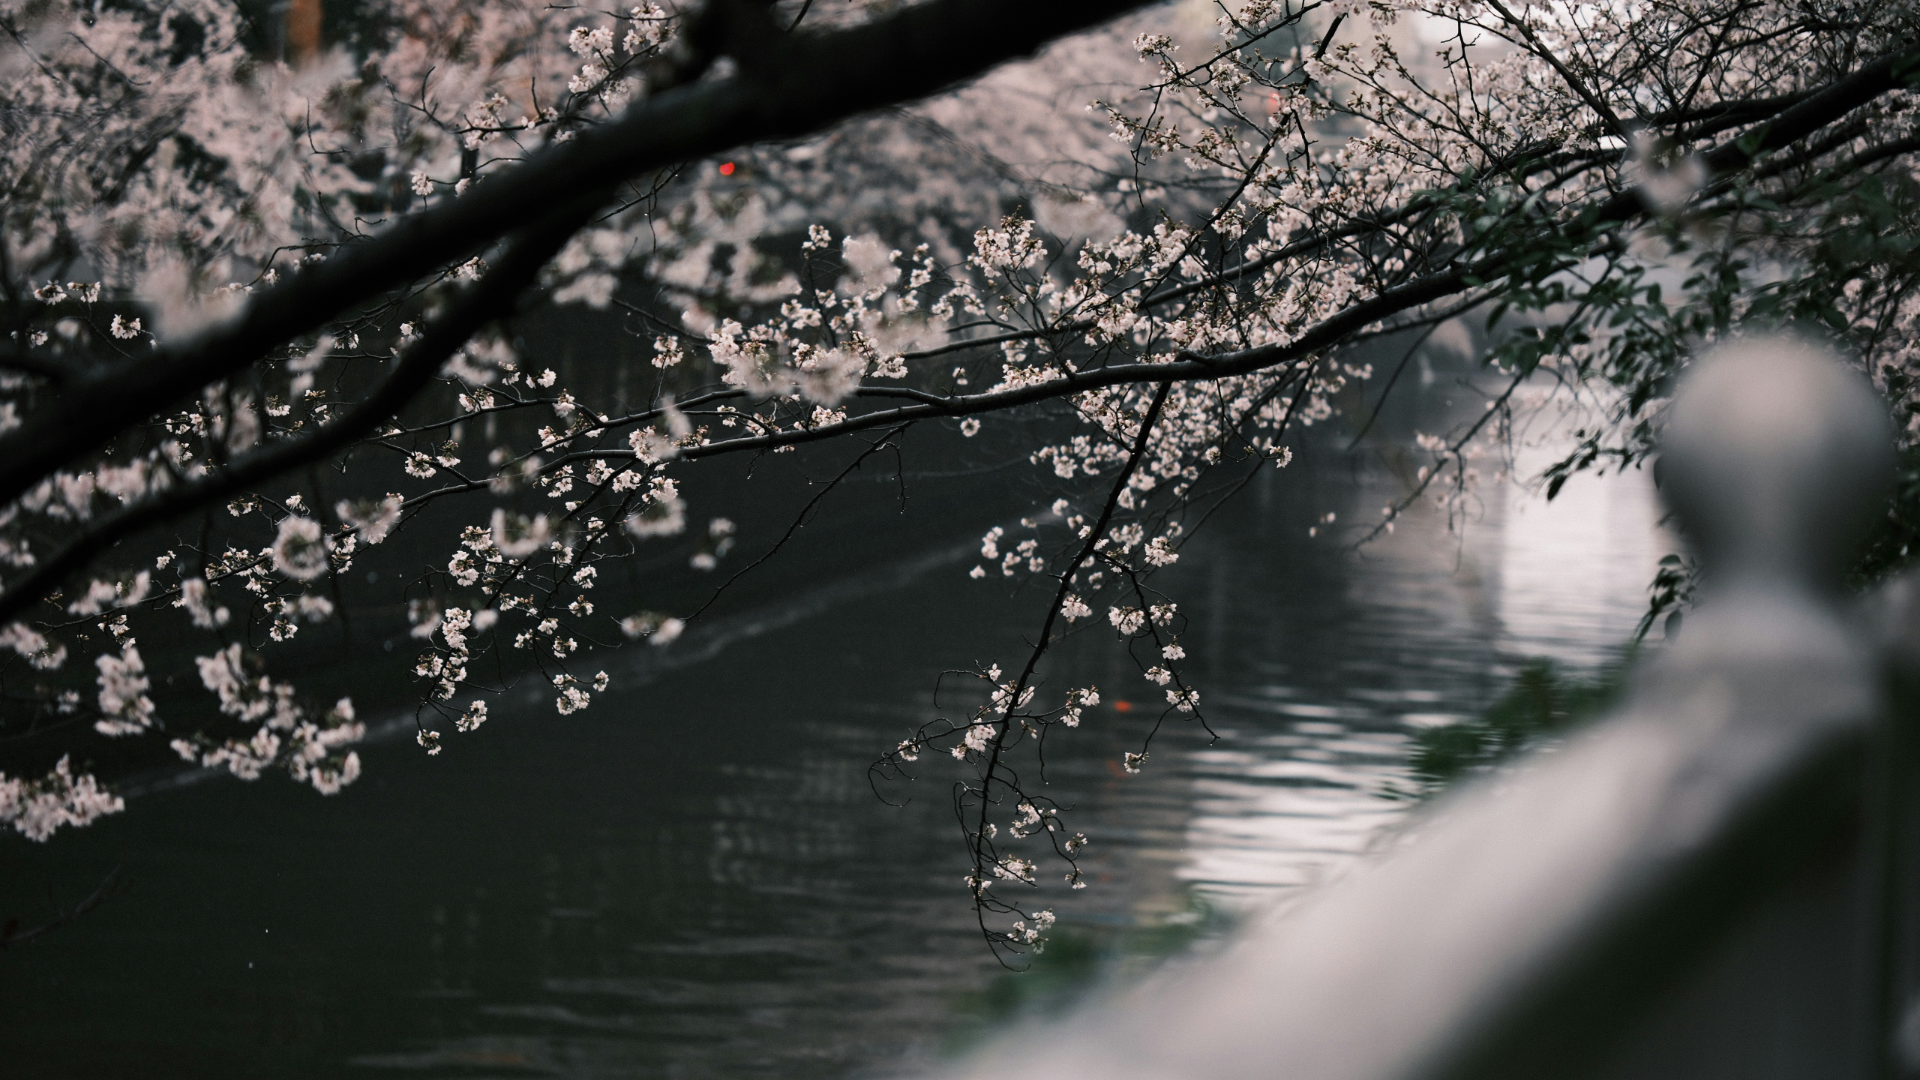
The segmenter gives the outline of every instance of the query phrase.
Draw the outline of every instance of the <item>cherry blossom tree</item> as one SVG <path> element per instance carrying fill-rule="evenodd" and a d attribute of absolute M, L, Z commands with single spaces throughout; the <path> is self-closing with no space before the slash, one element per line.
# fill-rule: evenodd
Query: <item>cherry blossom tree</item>
<path fill-rule="evenodd" d="M 276 769 L 329 794 L 360 776 L 355 705 L 307 698 L 279 664 L 302 627 L 345 618 L 332 584 L 372 547 L 403 534 L 440 568 L 408 585 L 425 753 L 483 725 L 490 701 L 515 680 L 544 679 L 561 714 L 588 708 L 610 679 L 581 661 L 580 641 L 672 641 L 692 613 L 596 604 L 603 567 L 678 543 L 712 566 L 737 540 L 726 518 L 693 521 L 687 502 L 708 461 L 843 441 L 865 462 L 918 427 L 947 425 L 967 438 L 1014 411 L 1059 419 L 1024 455 L 1059 493 L 1048 513 L 985 534 L 972 576 L 1033 584 L 1032 649 L 979 671 L 979 707 L 924 723 L 874 764 L 877 777 L 953 771 L 969 893 L 994 948 L 1034 946 L 1054 917 L 1022 897 L 1047 874 L 1078 888 L 1085 838 L 1046 795 L 1040 747 L 1083 723 L 1100 689 L 1043 687 L 1049 648 L 1075 622 L 1105 626 L 1164 700 L 1163 720 L 1204 722 L 1176 600 L 1153 583 L 1208 514 L 1374 378 L 1388 394 L 1406 361 L 1377 374 L 1361 354 L 1467 320 L 1486 338 L 1495 394 L 1472 424 L 1419 439 L 1425 462 L 1402 499 L 1346 538 L 1363 542 L 1421 499 L 1466 499 L 1527 407 L 1565 414 L 1578 446 L 1541 479 L 1549 497 L 1580 469 L 1635 467 L 1648 454 L 1666 384 L 1692 349 L 1752 325 L 1813 327 L 1851 346 L 1906 417 L 1914 404 L 1916 14 L 1906 5 L 1669 0 L 1604 6 L 1471 0 L 1220 0 L 1207 28 L 1126 2 L 937 0 L 872 10 L 737 0 L 601 11 L 498 0 L 366 3 L 329 29 L 312 2 L 266 25 L 226 0 L 0 3 L 6 43 L 0 277 L 9 335 L 0 346 L 0 723 L 16 749 L 0 779 L 0 823 L 35 841 L 123 807 L 90 762 L 134 742 L 249 780 Z M 1011 118 L 945 108 L 955 83 L 1123 15 L 1132 21 L 1054 46 L 1136 88 L 1083 105 L 1112 138 L 1076 149 L 1070 175 L 1020 177 L 1012 203 L 961 229 L 966 191 L 922 186 L 853 205 L 821 196 L 820 179 L 872 155 L 957 153 L 996 177 L 1016 173 L 988 145 Z M 557 373 L 525 321 L 550 309 L 623 312 L 639 331 L 638 400 Z M 147 666 L 145 635 L 198 642 L 177 673 Z M 185 675 L 207 695 L 162 714 L 152 679 Z M 1032 127 L 1042 141 L 1083 139 L 1086 112 Z M 1913 516 L 1896 505 L 1882 555 L 1902 557 Z M 750 179 L 718 156 L 755 145 Z M 1146 766 L 1152 735 L 1124 764 Z"/>

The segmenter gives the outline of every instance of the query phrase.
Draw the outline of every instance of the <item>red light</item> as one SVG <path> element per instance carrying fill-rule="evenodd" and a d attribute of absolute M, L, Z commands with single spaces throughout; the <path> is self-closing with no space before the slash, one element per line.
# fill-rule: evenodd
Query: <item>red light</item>
<path fill-rule="evenodd" d="M 720 164 L 718 171 L 723 176 L 732 176 L 736 168 L 735 163 L 730 161 Z"/>

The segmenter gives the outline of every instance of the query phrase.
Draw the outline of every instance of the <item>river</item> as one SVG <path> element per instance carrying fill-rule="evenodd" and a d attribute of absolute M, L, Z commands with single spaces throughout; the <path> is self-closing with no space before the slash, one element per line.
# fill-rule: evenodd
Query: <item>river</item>
<path fill-rule="evenodd" d="M 980 943 L 961 883 L 963 852 L 947 801 L 952 762 L 924 762 L 920 780 L 874 795 L 865 766 L 932 711 L 941 668 L 1013 661 L 1040 597 L 966 577 L 984 527 L 1032 509 L 1004 502 L 938 507 L 939 527 L 879 537 L 872 560 L 726 610 L 670 647 L 612 658 L 616 686 L 584 714 L 558 718 L 544 698 L 508 709 L 431 761 L 401 737 L 369 747 L 367 779 L 334 800 L 277 781 L 181 783 L 131 800 L 129 812 L 37 847 L 8 841 L 0 901 L 29 924 L 84 894 L 117 864 L 127 887 L 73 925 L 0 955 L 0 1038 L 9 1077 L 840 1077 L 913 1070 L 1055 1002 L 1090 976 L 1121 978 L 1346 865 L 1406 808 L 1380 793 L 1403 777 L 1409 731 L 1481 710 L 1525 657 L 1547 655 L 1580 670 L 1606 661 L 1631 632 L 1663 542 L 1644 475 L 1575 481 L 1554 504 L 1489 484 L 1459 531 L 1432 509 L 1406 515 L 1395 532 L 1355 554 L 1340 535 L 1307 535 L 1322 514 L 1371 523 L 1402 483 L 1378 458 L 1349 458 L 1328 437 L 1255 484 L 1197 535 L 1164 581 L 1194 622 L 1183 638 L 1218 741 L 1191 726 L 1169 728 L 1138 777 L 1116 767 L 1150 720 L 1149 687 L 1127 671 L 1104 626 L 1068 639 L 1055 662 L 1074 684 L 1098 682 L 1106 699 L 1081 728 L 1050 743 L 1052 788 L 1090 838 L 1088 890 L 1057 894 L 1056 946 L 1024 976 L 1003 971 Z"/>

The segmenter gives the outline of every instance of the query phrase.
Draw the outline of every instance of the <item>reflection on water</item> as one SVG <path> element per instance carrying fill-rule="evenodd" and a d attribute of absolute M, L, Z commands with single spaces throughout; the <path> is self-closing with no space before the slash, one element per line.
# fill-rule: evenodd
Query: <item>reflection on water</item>
<path fill-rule="evenodd" d="M 867 786 L 866 762 L 930 712 L 936 669 L 1012 658 L 1040 599 L 967 580 L 968 549 L 948 545 L 1028 509 L 1016 504 L 949 513 L 939 539 L 893 552 L 892 561 L 721 621 L 661 654 L 634 657 L 616 689 L 584 715 L 559 719 L 543 702 L 497 720 L 431 763 L 398 741 L 370 751 L 368 781 L 329 802 L 280 784 L 207 783 L 148 796 L 129 813 L 41 849 L 9 844 L 0 903 L 30 922 L 122 862 L 133 889 L 73 927 L 0 957 L 0 1008 L 10 1076 L 235 1076 L 845 1076 L 929 1059 L 955 1022 L 957 1004 L 998 976 L 965 909 L 960 843 L 940 762 L 883 804 Z M 1190 727 L 1167 731 L 1142 776 L 1125 777 L 1114 762 L 1150 721 L 1148 687 L 1098 632 L 1070 637 L 1058 655 L 1059 678 L 1100 684 L 1107 700 L 1085 726 L 1050 745 L 1052 787 L 1093 840 L 1089 890 L 1048 892 L 1068 928 L 1139 926 L 1189 909 L 1195 892 L 1229 909 L 1315 881 L 1361 851 L 1402 806 L 1377 795 L 1401 773 L 1407 731 L 1482 708 L 1522 656 L 1544 654 L 1591 665 L 1622 641 L 1637 618 L 1656 550 L 1648 491 L 1636 480 L 1573 484 L 1554 507 L 1518 509 L 1495 494 L 1462 539 L 1418 513 L 1358 557 L 1306 529 L 1325 510 L 1356 521 L 1392 497 L 1394 481 L 1310 456 L 1261 482 L 1197 536 L 1165 584 L 1195 621 L 1184 636 L 1219 742 Z"/>
<path fill-rule="evenodd" d="M 1229 903 L 1270 899 L 1275 890 L 1306 885 L 1367 846 L 1404 808 L 1378 796 L 1403 775 L 1409 730 L 1459 720 L 1487 705 L 1524 657 L 1545 656 L 1587 670 L 1616 658 L 1645 607 L 1645 588 L 1662 553 L 1654 494 L 1644 472 L 1571 483 L 1551 505 L 1514 487 L 1499 491 L 1483 515 L 1452 537 L 1435 518 L 1408 518 L 1354 563 L 1334 568 L 1322 554 L 1311 565 L 1339 582 L 1339 597 L 1299 595 L 1302 552 L 1250 561 L 1227 548 L 1255 549 L 1266 522 L 1257 514 L 1236 522 L 1246 535 L 1218 538 L 1224 550 L 1208 550 L 1209 569 L 1225 584 L 1209 598 L 1214 623 L 1232 622 L 1239 635 L 1226 642 L 1233 658 L 1213 676 L 1234 688 L 1208 700 L 1220 743 L 1188 750 L 1179 767 L 1191 781 L 1178 877 Z M 1382 504 L 1385 492 L 1368 489 L 1352 500 L 1362 506 Z M 1522 460 L 1522 475 L 1547 463 Z"/>

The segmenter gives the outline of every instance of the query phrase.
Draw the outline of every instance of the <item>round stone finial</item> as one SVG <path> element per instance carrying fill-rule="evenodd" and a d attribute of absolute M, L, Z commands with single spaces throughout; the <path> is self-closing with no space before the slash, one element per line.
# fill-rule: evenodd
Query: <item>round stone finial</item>
<path fill-rule="evenodd" d="M 1894 465 L 1893 435 L 1884 404 L 1865 378 L 1824 347 L 1800 337 L 1742 338 L 1717 346 L 1695 361 L 1682 379 L 1670 409 L 1661 448 L 1660 475 L 1664 496 L 1701 557 L 1708 576 L 1720 584 L 1762 576 L 1780 579 L 1770 584 L 1809 586 L 1825 591 L 1839 586 L 1847 557 L 1881 510 Z"/>

